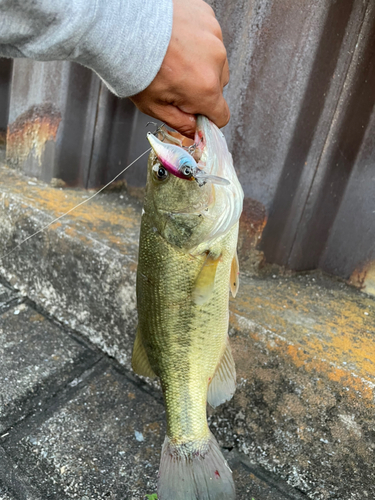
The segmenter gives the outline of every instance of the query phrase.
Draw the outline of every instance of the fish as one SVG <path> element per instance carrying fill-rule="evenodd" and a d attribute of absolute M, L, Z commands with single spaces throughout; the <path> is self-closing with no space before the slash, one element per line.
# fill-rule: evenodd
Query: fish
<path fill-rule="evenodd" d="M 194 149 L 199 157 L 199 167 L 193 164 L 192 176 L 176 175 L 180 165 L 175 157 L 191 160 L 185 155 L 194 156 L 180 147 L 162 140 L 163 148 L 151 138 L 152 151 L 148 161 L 146 190 L 141 223 L 137 277 L 137 293 L 138 327 L 132 355 L 132 369 L 141 376 L 159 378 L 166 408 L 167 430 L 162 450 L 158 479 L 158 500 L 235 500 L 235 488 L 231 471 L 207 422 L 207 401 L 213 408 L 232 398 L 236 388 L 236 373 L 228 335 L 229 309 L 229 293 L 235 296 L 238 289 L 239 270 L 237 254 L 238 222 L 242 210 L 243 194 L 223 134 L 208 118 L 198 115 Z M 194 182 L 194 168 L 205 171 L 205 182 Z M 226 183 L 216 182 L 216 176 L 225 179 Z M 165 156 L 172 147 L 168 165 Z"/>

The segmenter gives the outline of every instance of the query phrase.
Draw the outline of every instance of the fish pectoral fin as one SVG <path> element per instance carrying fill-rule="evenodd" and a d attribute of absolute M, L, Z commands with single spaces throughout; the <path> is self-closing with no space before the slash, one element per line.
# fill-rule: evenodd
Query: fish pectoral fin
<path fill-rule="evenodd" d="M 237 251 L 236 251 L 233 258 L 231 266 L 230 281 L 230 289 L 233 297 L 235 298 L 238 291 L 239 285 L 239 264 Z"/>
<path fill-rule="evenodd" d="M 236 374 L 235 365 L 228 339 L 224 354 L 208 387 L 207 402 L 214 408 L 231 399 L 236 389 Z"/>
<path fill-rule="evenodd" d="M 218 264 L 221 259 L 221 255 L 217 256 L 213 256 L 209 253 L 196 279 L 192 293 L 192 298 L 195 304 L 202 305 L 208 301 L 211 297 L 213 292 L 215 280 L 216 272 Z"/>
<path fill-rule="evenodd" d="M 132 367 L 135 373 L 139 375 L 151 378 L 155 378 L 156 376 L 154 372 L 151 367 L 147 354 L 141 339 L 140 331 L 138 328 L 134 344 L 132 356 Z"/>

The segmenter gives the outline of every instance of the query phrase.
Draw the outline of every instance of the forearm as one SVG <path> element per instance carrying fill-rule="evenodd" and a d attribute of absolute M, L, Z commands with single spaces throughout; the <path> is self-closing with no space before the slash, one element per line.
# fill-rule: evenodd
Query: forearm
<path fill-rule="evenodd" d="M 69 60 L 78 62 L 92 69 L 100 75 L 114 92 L 122 97 L 136 94 L 146 88 L 152 81 L 160 68 L 169 43 L 172 27 L 172 0 L 46 0 L 0 0 L 0 56 L 11 57 L 24 57 L 39 60 Z"/>

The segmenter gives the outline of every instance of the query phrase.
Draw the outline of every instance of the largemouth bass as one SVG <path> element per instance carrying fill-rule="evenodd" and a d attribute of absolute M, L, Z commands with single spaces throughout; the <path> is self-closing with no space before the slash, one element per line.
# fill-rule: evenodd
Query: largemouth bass
<path fill-rule="evenodd" d="M 187 178 L 175 175 L 176 160 L 169 158 L 169 167 L 165 167 L 165 144 L 150 140 L 154 150 L 149 156 L 146 192 L 141 228 L 137 277 L 137 300 L 139 323 L 133 352 L 132 365 L 135 372 L 144 376 L 160 378 L 166 407 L 167 433 L 162 451 L 158 483 L 158 499 L 163 500 L 230 500 L 235 498 L 235 490 L 231 472 L 207 423 L 206 408 L 207 402 L 214 407 L 230 399 L 235 391 L 235 367 L 228 340 L 229 290 L 235 295 L 238 287 L 238 263 L 236 250 L 238 233 L 238 220 L 242 210 L 243 192 L 236 175 L 224 137 L 217 127 L 205 117 L 198 117 L 195 142 L 200 158 L 195 164 L 197 179 L 192 175 Z M 215 182 L 215 178 L 225 178 L 226 182 Z"/>

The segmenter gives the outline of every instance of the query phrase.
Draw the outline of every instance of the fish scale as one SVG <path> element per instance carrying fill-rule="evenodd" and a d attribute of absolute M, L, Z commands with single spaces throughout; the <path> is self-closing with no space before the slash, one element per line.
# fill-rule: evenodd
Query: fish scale
<path fill-rule="evenodd" d="M 165 397 L 168 427 L 168 435 L 174 443 L 189 439 L 193 440 L 208 435 L 206 416 L 206 399 L 209 380 L 213 375 L 223 353 L 228 327 L 228 306 L 230 265 L 237 242 L 237 224 L 232 228 L 229 234 L 222 238 L 222 260 L 219 264 L 215 279 L 215 290 L 211 299 L 203 306 L 197 306 L 192 303 L 191 295 L 194 283 L 206 259 L 206 255 L 193 257 L 166 242 L 159 234 L 153 230 L 146 212 L 142 217 L 138 274 L 148 277 L 137 280 L 139 326 L 151 366 L 156 374 L 160 377 Z"/>

